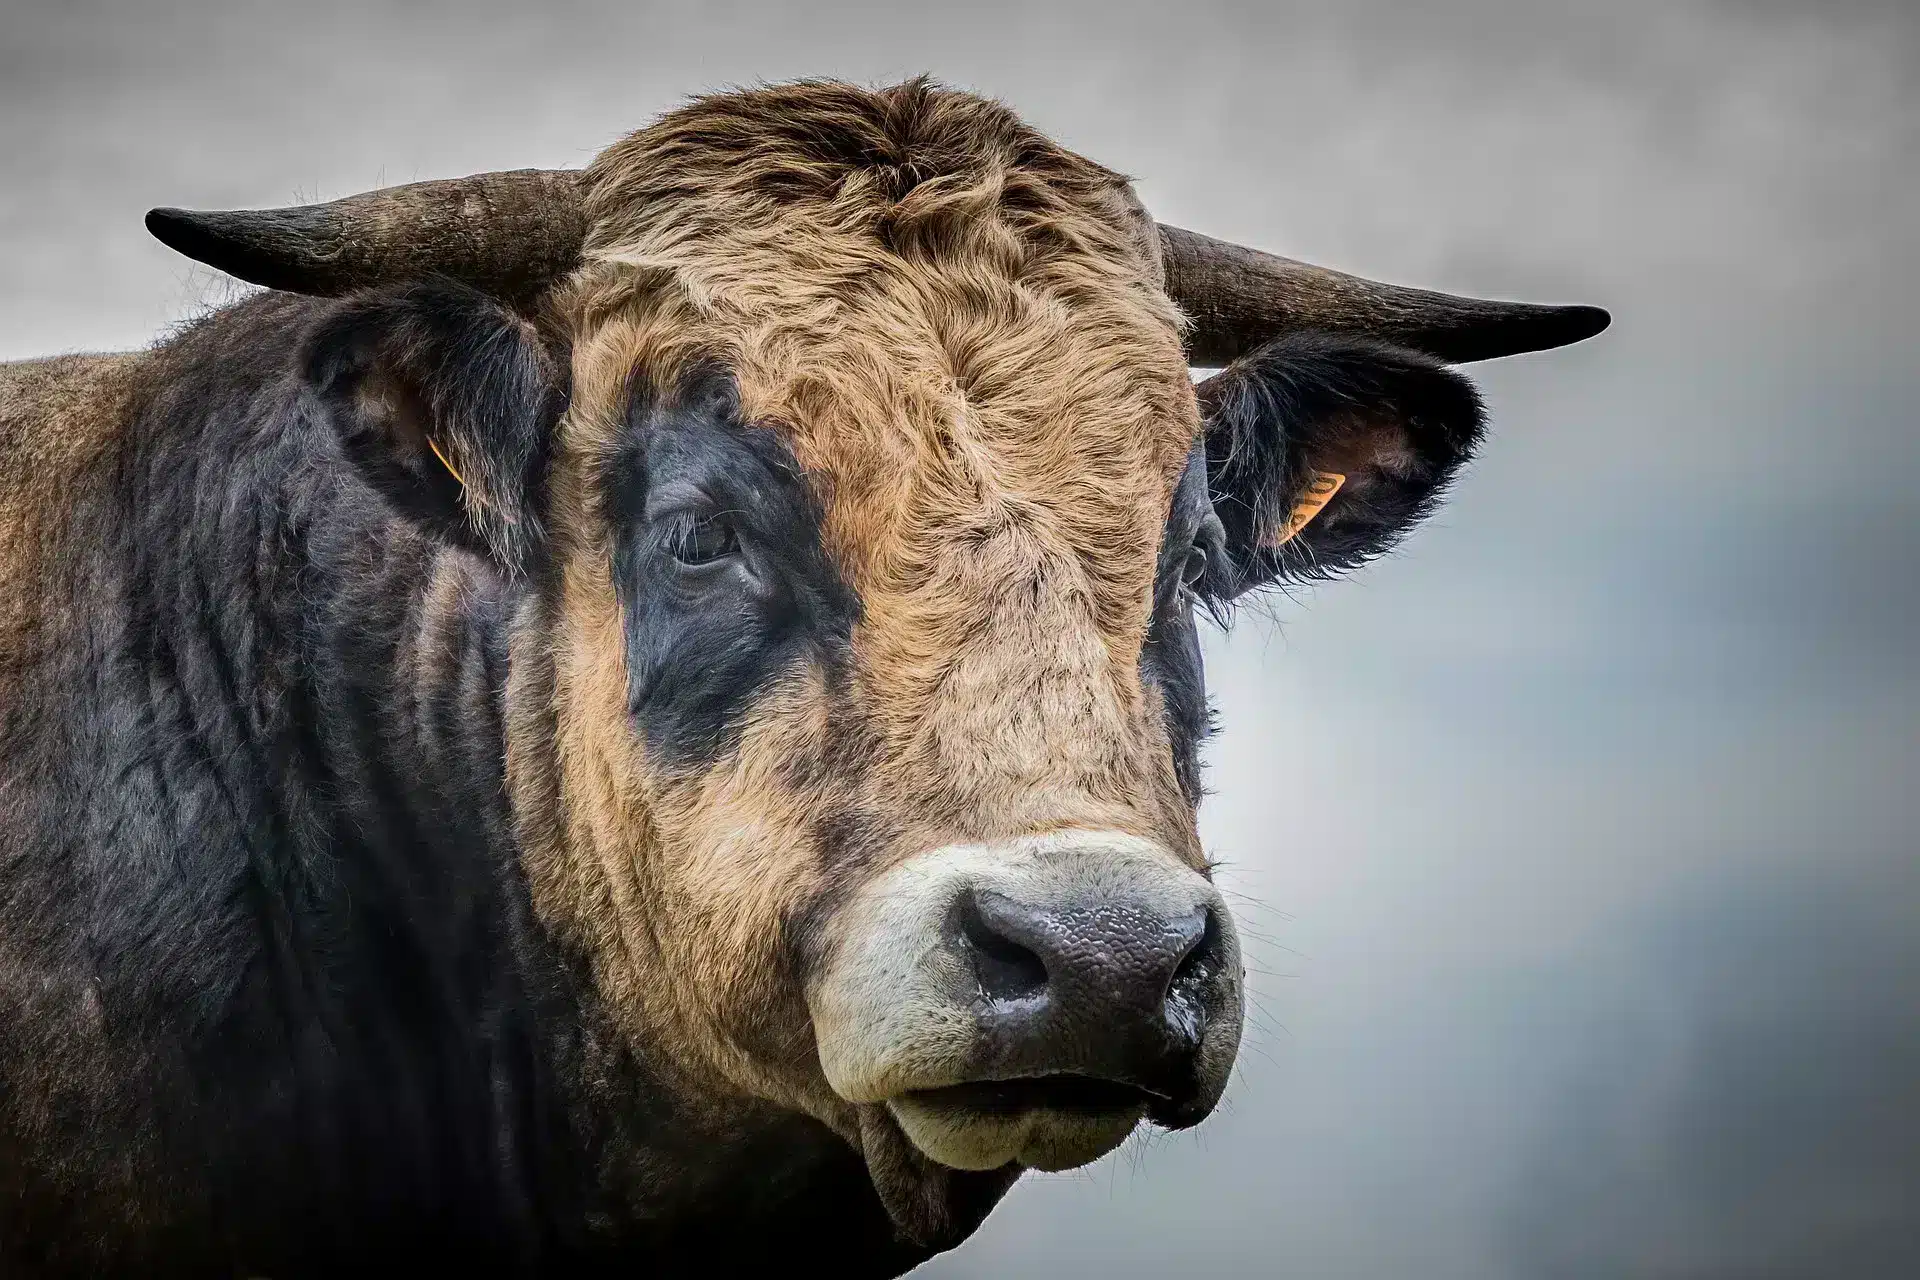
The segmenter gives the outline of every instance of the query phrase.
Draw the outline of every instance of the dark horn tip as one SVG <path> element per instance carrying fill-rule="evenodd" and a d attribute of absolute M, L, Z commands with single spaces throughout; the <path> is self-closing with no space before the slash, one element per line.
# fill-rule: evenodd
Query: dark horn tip
<path fill-rule="evenodd" d="M 166 246 L 189 257 L 198 257 L 196 250 L 206 248 L 206 239 L 192 211 L 171 207 L 156 207 L 145 213 L 144 224 L 149 233 Z"/>
<path fill-rule="evenodd" d="M 144 223 L 148 231 L 163 244 L 184 256 L 251 283 L 265 283 L 255 278 L 258 272 L 249 269 L 245 247 L 238 243 L 223 224 L 222 215 L 171 207 L 155 207 L 145 215 Z"/>
<path fill-rule="evenodd" d="M 1583 341 L 1604 331 L 1611 323 L 1611 314 L 1603 308 L 1584 305 L 1542 307 L 1538 312 L 1515 325 L 1514 342 L 1509 344 L 1512 348 L 1511 354 L 1552 349 Z M 1503 345 L 1495 338 L 1495 347 Z"/>
<path fill-rule="evenodd" d="M 155 207 L 145 215 L 144 224 L 151 235 L 176 252 L 254 285 L 297 292 L 325 292 L 325 282 L 315 270 L 314 255 L 325 248 L 331 229 L 323 211 L 304 208 L 258 211 L 199 211 L 170 207 Z"/>
<path fill-rule="evenodd" d="M 1586 305 L 1570 305 L 1558 309 L 1561 338 L 1557 346 L 1585 340 L 1602 332 L 1610 326 L 1612 317 L 1607 309 Z"/>
<path fill-rule="evenodd" d="M 1563 347 L 1593 337 L 1611 325 L 1611 314 L 1603 308 L 1583 305 L 1547 306 L 1520 304 L 1494 304 L 1494 315 L 1461 323 L 1446 324 L 1408 335 L 1411 344 L 1452 363 L 1468 363 Z"/>

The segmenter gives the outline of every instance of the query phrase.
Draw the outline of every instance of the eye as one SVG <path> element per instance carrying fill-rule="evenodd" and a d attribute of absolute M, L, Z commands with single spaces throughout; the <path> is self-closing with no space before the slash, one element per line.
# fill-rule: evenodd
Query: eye
<path fill-rule="evenodd" d="M 1209 563 L 1208 547 L 1204 542 L 1196 541 L 1189 551 L 1182 568 L 1182 581 L 1188 589 L 1196 589 L 1206 574 Z"/>
<path fill-rule="evenodd" d="M 736 554 L 739 550 L 738 537 L 733 525 L 723 517 L 690 518 L 676 525 L 668 536 L 666 544 L 668 552 L 683 565 L 693 567 L 707 565 Z"/>
<path fill-rule="evenodd" d="M 1208 510 L 1199 521 L 1186 556 L 1181 566 L 1181 583 L 1186 592 L 1198 596 L 1211 579 L 1211 589 L 1220 590 L 1222 575 L 1232 573 L 1232 563 L 1225 546 L 1225 531 L 1216 513 Z"/>

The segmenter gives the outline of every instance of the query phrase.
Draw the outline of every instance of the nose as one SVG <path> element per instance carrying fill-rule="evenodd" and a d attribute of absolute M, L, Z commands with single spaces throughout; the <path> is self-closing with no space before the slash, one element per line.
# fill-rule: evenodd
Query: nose
<path fill-rule="evenodd" d="M 857 889 L 818 932 L 807 995 L 822 1072 L 836 1095 L 856 1105 L 881 1104 L 916 1150 L 939 1165 L 966 1170 L 998 1169 L 1010 1161 L 1041 1170 L 1075 1168 L 1114 1148 L 1144 1117 L 1166 1128 L 1186 1128 L 1204 1119 L 1220 1100 L 1237 1053 L 1242 1015 L 1238 936 L 1222 896 L 1203 873 L 1157 842 L 1130 833 L 1072 828 L 975 845 L 952 844 L 909 857 Z"/>
<path fill-rule="evenodd" d="M 1072 1078 L 1144 1093 L 1150 1114 L 1162 1123 L 1179 1124 L 1196 1091 L 1195 1066 L 1220 990 L 1230 951 L 1214 906 L 1206 901 L 1180 909 L 1115 893 L 1046 903 L 1018 899 L 992 888 L 974 887 L 962 901 L 959 934 L 977 984 L 986 1073 L 1009 1078 L 1040 1076 Z"/>

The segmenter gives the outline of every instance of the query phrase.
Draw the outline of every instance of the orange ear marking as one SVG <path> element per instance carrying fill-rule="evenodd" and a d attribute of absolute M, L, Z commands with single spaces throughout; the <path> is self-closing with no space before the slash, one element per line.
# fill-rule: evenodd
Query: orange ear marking
<path fill-rule="evenodd" d="M 1264 543 L 1269 548 L 1280 547 L 1295 537 L 1315 518 L 1344 484 L 1346 476 L 1340 473 L 1315 471 L 1305 491 L 1293 507 L 1286 520 Z"/>
<path fill-rule="evenodd" d="M 465 488 L 466 484 L 463 478 L 434 440 L 428 435 L 427 440 L 430 449 L 443 465 L 452 477 Z"/>
<path fill-rule="evenodd" d="M 433 453 L 461 487 L 466 497 L 477 507 L 485 509 L 488 505 L 467 483 L 435 441 L 429 436 L 426 441 Z M 508 512 L 505 517 L 508 524 L 519 524 L 518 517 Z"/>

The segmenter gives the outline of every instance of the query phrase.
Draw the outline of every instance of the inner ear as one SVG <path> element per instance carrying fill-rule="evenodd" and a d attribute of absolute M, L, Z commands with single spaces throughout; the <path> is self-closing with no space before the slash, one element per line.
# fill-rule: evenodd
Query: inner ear
<path fill-rule="evenodd" d="M 512 572 L 524 571 L 544 544 L 541 513 L 552 430 L 566 402 L 558 371 L 564 365 L 546 351 L 529 322 L 482 293 L 451 281 L 428 281 L 360 295 L 338 305 L 310 333 L 302 367 L 309 387 L 335 429 L 345 453 L 366 480 L 403 514 L 431 535 L 486 555 Z"/>
<path fill-rule="evenodd" d="M 1384 552 L 1431 510 L 1481 437 L 1483 417 L 1479 398 L 1467 380 L 1421 353 L 1374 342 L 1312 333 L 1282 337 L 1238 361 L 1197 388 L 1207 425 L 1209 484 L 1230 552 L 1231 582 L 1216 585 L 1216 596 L 1230 597 L 1273 580 L 1324 578 Z"/>
<path fill-rule="evenodd" d="M 423 464 L 434 449 L 428 428 L 432 410 L 412 384 L 387 365 L 376 360 L 370 363 L 363 380 L 354 390 L 355 409 L 360 419 L 370 427 L 377 426 L 380 437 L 395 447 L 396 460 L 404 459 L 413 464 Z M 457 474 L 450 473 L 449 478 L 458 479 Z"/>
<path fill-rule="evenodd" d="M 432 408 L 411 383 L 378 361 L 371 361 L 360 383 L 351 390 L 352 408 L 340 436 L 354 462 L 397 507 L 437 535 L 448 540 L 475 543 L 473 550 L 484 550 L 484 538 L 477 543 L 462 506 L 471 498 L 458 471 L 443 455 L 431 434 Z"/>

